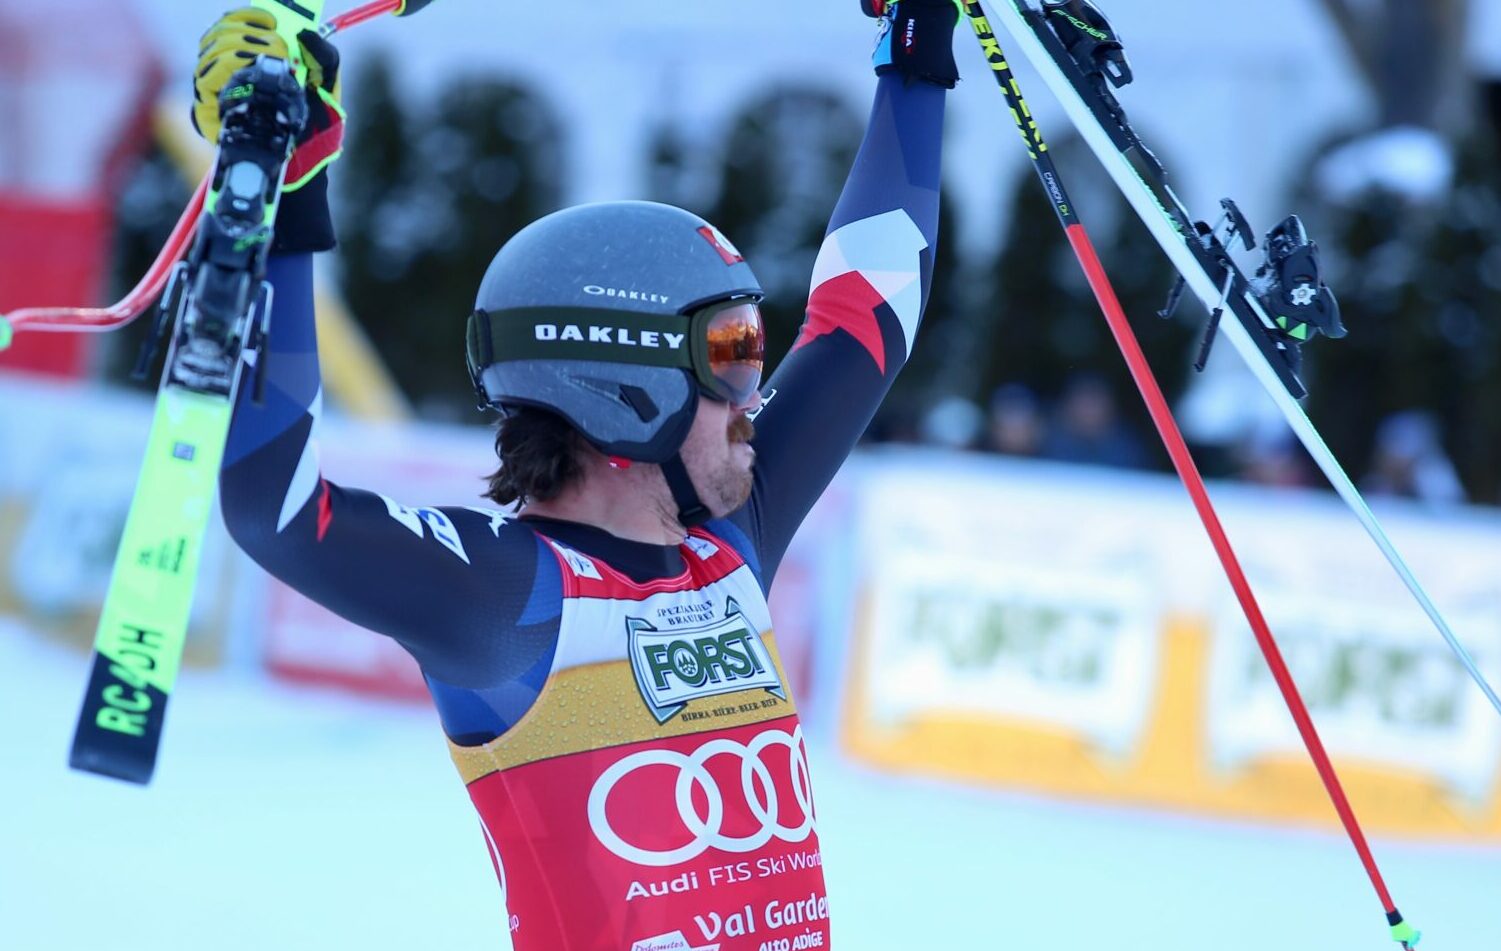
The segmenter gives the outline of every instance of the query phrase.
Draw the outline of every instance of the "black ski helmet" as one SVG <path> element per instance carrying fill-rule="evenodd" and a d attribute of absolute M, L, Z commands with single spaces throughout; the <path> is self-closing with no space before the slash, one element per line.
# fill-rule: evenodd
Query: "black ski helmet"
<path fill-rule="evenodd" d="M 737 299 L 761 300 L 763 289 L 734 246 L 703 218 L 669 205 L 638 200 L 581 205 L 550 214 L 521 230 L 498 251 L 481 282 L 468 330 L 468 365 L 481 403 L 504 412 L 510 406 L 532 406 L 558 413 L 604 454 L 659 464 L 679 449 L 696 409 L 698 391 L 688 361 L 690 316 L 712 305 Z"/>
<path fill-rule="evenodd" d="M 699 392 L 694 369 L 706 364 L 704 339 L 691 333 L 696 317 L 727 301 L 760 301 L 764 291 L 738 251 L 714 226 L 688 211 L 655 202 L 623 201 L 576 206 L 550 214 L 519 231 L 494 257 L 481 283 L 467 333 L 467 363 L 481 405 L 505 412 L 514 407 L 531 406 L 557 413 L 605 455 L 664 465 L 670 484 L 687 479 L 677 455 L 695 416 Z M 675 484 L 681 509 L 690 508 Z"/>

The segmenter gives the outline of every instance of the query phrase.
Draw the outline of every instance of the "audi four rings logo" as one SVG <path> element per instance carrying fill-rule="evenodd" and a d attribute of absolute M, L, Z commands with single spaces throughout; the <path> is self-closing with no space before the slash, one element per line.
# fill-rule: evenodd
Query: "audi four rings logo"
<path fill-rule="evenodd" d="M 763 731 L 747 744 L 724 738 L 709 740 L 689 755 L 666 749 L 646 749 L 622 758 L 602 773 L 591 790 L 587 805 L 589 821 L 597 839 L 613 854 L 637 865 L 659 867 L 676 865 L 694 859 L 710 848 L 732 853 L 753 853 L 774 838 L 790 843 L 804 842 L 816 830 L 809 775 L 800 726 L 791 734 L 774 728 Z M 661 851 L 631 844 L 612 824 L 609 815 L 610 794 L 622 780 L 640 770 L 658 767 L 675 768 L 674 795 L 679 820 L 691 839 L 682 846 Z M 741 837 L 723 833 L 726 816 L 725 796 L 705 764 L 719 756 L 735 757 L 740 763 L 740 790 L 751 816 L 760 824 L 756 832 Z M 782 804 L 773 769 L 785 778 L 780 788 L 789 789 L 802 820 L 793 827 L 779 822 Z M 701 816 L 694 802 L 695 789 L 700 790 L 706 814 Z M 771 750 L 771 766 L 761 755 Z"/>

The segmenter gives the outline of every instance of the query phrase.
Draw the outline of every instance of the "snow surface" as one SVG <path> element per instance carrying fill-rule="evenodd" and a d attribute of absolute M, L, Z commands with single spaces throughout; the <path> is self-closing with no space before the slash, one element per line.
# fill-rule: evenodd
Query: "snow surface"
<path fill-rule="evenodd" d="M 64 766 L 87 659 L 0 620 L 4 770 L 0 790 L 0 947 L 6 951 L 316 949 L 508 948 L 497 889 L 477 824 L 429 709 L 376 703 L 335 692 L 287 687 L 253 676 L 187 671 L 179 680 L 156 778 L 145 790 L 72 772 Z M 1341 951 L 1390 947 L 1378 905 L 1348 844 L 1336 834 L 1280 830 L 1046 800 L 876 774 L 840 758 L 828 729 L 814 729 L 812 756 L 838 947 L 844 951 L 963 948 Z M 1374 848 L 1400 905 L 1425 932 L 1424 950 L 1477 951 L 1501 947 L 1501 850 L 1375 842 Z"/>

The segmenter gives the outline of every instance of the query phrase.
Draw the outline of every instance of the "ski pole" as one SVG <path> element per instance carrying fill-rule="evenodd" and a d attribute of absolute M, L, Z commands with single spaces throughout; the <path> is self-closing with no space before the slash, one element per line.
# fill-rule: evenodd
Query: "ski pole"
<path fill-rule="evenodd" d="M 1349 801 L 1219 519 L 1206 488 L 1167 403 L 1134 334 L 1074 205 L 1070 200 L 1044 140 L 979 0 L 965 0 L 965 10 L 991 71 L 1006 100 L 1030 158 L 1093 291 L 1180 478 L 1188 492 L 1328 794 L 1384 908 L 1393 939 L 1409 950 L 1421 936 L 1402 918 L 1391 897 Z"/>
<path fill-rule="evenodd" d="M 126 325 L 137 319 L 164 290 L 175 264 L 183 255 L 195 236 L 209 183 L 207 175 L 200 183 L 155 260 L 136 286 L 114 305 L 98 308 L 68 308 L 44 307 L 22 308 L 8 314 L 0 314 L 0 351 L 9 346 L 15 332 L 106 332 Z M 401 12 L 406 0 L 374 0 L 329 20 L 318 29 L 326 37 L 388 13 Z"/>
<path fill-rule="evenodd" d="M 1220 288 L 1194 255 L 1186 237 L 1194 232 L 1189 214 L 1166 183 L 1148 167 L 1156 163 L 1144 157 L 1145 147 L 1133 134 L 1123 148 L 1101 124 L 1061 64 L 1053 58 L 1041 33 L 1043 15 L 1021 0 L 1010 0 L 1000 9 L 999 18 L 1015 36 L 1025 55 L 1032 60 L 1085 140 L 1189 286 L 1211 311 L 1223 303 Z M 1353 482 L 1293 394 L 1266 359 L 1247 326 L 1229 320 L 1222 330 L 1336 491 L 1355 516 L 1496 712 L 1501 715 L 1501 700 L 1406 563 Z M 1267 327 L 1274 323 L 1254 293 L 1247 292 L 1231 306 L 1243 306 L 1254 322 Z"/>

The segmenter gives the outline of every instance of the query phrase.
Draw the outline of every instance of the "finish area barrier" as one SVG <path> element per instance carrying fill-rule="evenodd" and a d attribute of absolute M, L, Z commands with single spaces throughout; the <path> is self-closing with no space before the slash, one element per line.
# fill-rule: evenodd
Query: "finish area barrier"
<path fill-rule="evenodd" d="M 1190 503 L 1172 478 L 981 458 L 898 452 L 865 458 L 850 486 L 858 535 L 851 637 L 841 709 L 843 742 L 852 755 L 880 767 L 1055 794 L 1330 827 L 1336 818 Z M 1370 829 L 1411 836 L 1501 841 L 1501 722 L 1355 522 L 1332 495 L 1225 485 L 1211 491 L 1272 628 L 1357 810 Z M 1493 510 L 1455 509 L 1440 515 L 1393 504 L 1380 515 L 1488 677 L 1501 680 L 1501 519 Z"/>

